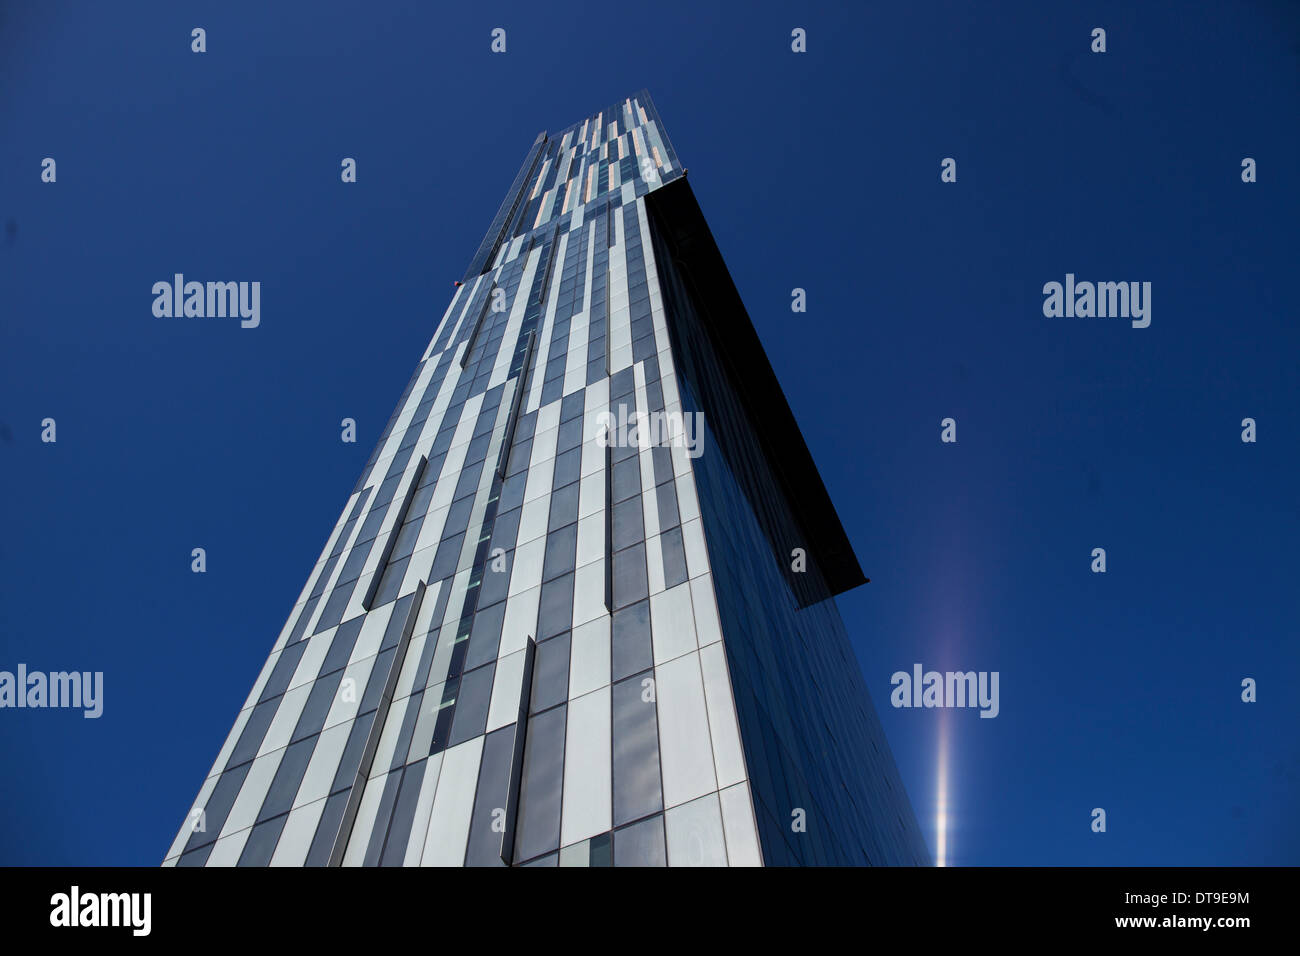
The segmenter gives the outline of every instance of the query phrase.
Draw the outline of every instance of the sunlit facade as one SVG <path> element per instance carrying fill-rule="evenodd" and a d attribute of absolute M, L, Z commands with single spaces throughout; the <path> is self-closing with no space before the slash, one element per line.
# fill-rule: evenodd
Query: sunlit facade
<path fill-rule="evenodd" d="M 750 865 L 927 863 L 929 858 L 834 603 L 834 595 L 865 580 L 647 93 L 641 92 L 555 135 L 539 134 L 433 335 L 171 849 L 164 865 Z M 606 426 L 635 414 L 665 425 L 610 440 Z"/>

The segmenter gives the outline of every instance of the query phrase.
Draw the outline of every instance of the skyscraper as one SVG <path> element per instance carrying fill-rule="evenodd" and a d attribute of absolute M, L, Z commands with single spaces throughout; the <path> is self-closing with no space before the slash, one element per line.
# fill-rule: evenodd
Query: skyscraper
<path fill-rule="evenodd" d="M 832 597 L 866 581 L 650 99 L 643 91 L 553 136 L 539 134 L 435 331 L 166 859 L 166 865 L 742 865 L 925 863 L 926 851 Z"/>

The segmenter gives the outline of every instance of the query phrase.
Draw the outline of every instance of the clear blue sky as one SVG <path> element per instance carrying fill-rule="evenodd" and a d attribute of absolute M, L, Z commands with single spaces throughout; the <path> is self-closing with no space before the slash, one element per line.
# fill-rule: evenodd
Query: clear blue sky
<path fill-rule="evenodd" d="M 449 297 L 538 130 L 557 130 L 642 87 L 649 88 L 871 582 L 839 602 L 890 742 L 932 849 L 939 722 L 951 725 L 949 860 L 958 864 L 1293 864 L 1300 861 L 1300 745 L 1297 741 L 1300 348 L 1295 291 L 1300 22 L 1295 4 L 1255 2 L 868 5 L 706 4 L 432 5 L 167 3 L 6 5 L 0 24 L 0 668 L 104 670 L 106 713 L 0 711 L 0 863 L 155 864 L 161 861 Z M 1000 671 L 1001 716 L 889 708 L 889 674 L 912 666 Z M 262 282 L 262 324 L 152 317 L 151 285 L 173 275 Z M 1151 281 L 1153 324 L 1043 317 L 1041 286 L 1070 272 L 1082 279 Z M 940 419 L 958 420 L 958 444 L 939 443 Z M 507 28 L 507 54 L 489 53 L 489 30 Z M 339 183 L 342 157 L 358 159 L 358 183 Z M 791 288 L 807 289 L 807 316 L 790 314 Z M 958 183 L 939 183 L 939 161 L 957 158 Z M 358 444 L 339 442 L 341 418 L 358 420 Z M 1239 701 L 1242 677 L 1259 680 L 1258 703 Z M 208 573 L 190 573 L 191 548 L 207 548 Z M 808 54 L 789 52 L 793 27 L 808 30 Z M 1089 573 L 1092 548 L 1107 549 L 1108 573 Z M 39 442 L 42 418 L 57 419 L 57 445 Z M 1090 810 L 1107 809 L 1108 833 L 1089 832 Z M 207 54 L 190 53 L 192 27 L 207 29 Z M 1240 182 L 1244 156 L 1258 160 L 1258 183 Z M 1095 26 L 1107 29 L 1107 53 L 1088 52 Z M 1258 420 L 1258 443 L 1239 441 L 1245 416 Z M 57 183 L 39 182 L 45 156 L 57 159 Z"/>

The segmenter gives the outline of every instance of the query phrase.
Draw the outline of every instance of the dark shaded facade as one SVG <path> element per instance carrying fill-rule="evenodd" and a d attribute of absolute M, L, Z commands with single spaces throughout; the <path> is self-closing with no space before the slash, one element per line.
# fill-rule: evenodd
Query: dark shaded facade
<path fill-rule="evenodd" d="M 927 864 L 929 856 L 832 596 L 866 581 L 688 184 L 683 179 L 648 199 L 656 259 L 686 410 L 704 413 L 719 453 L 701 456 L 695 470 L 733 687 L 765 861 L 769 865 Z M 806 810 L 806 832 L 796 833 L 790 827 L 793 807 Z M 795 548 L 802 550 L 807 569 L 793 571 Z"/>

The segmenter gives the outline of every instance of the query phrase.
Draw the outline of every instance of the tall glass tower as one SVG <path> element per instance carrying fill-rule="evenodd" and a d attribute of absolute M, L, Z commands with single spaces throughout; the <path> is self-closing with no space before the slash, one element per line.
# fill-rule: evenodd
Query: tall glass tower
<path fill-rule="evenodd" d="M 928 863 L 929 858 L 832 598 L 865 579 L 649 96 L 642 91 L 557 134 L 539 134 L 442 317 L 167 857 L 164 865 L 744 865 Z"/>

